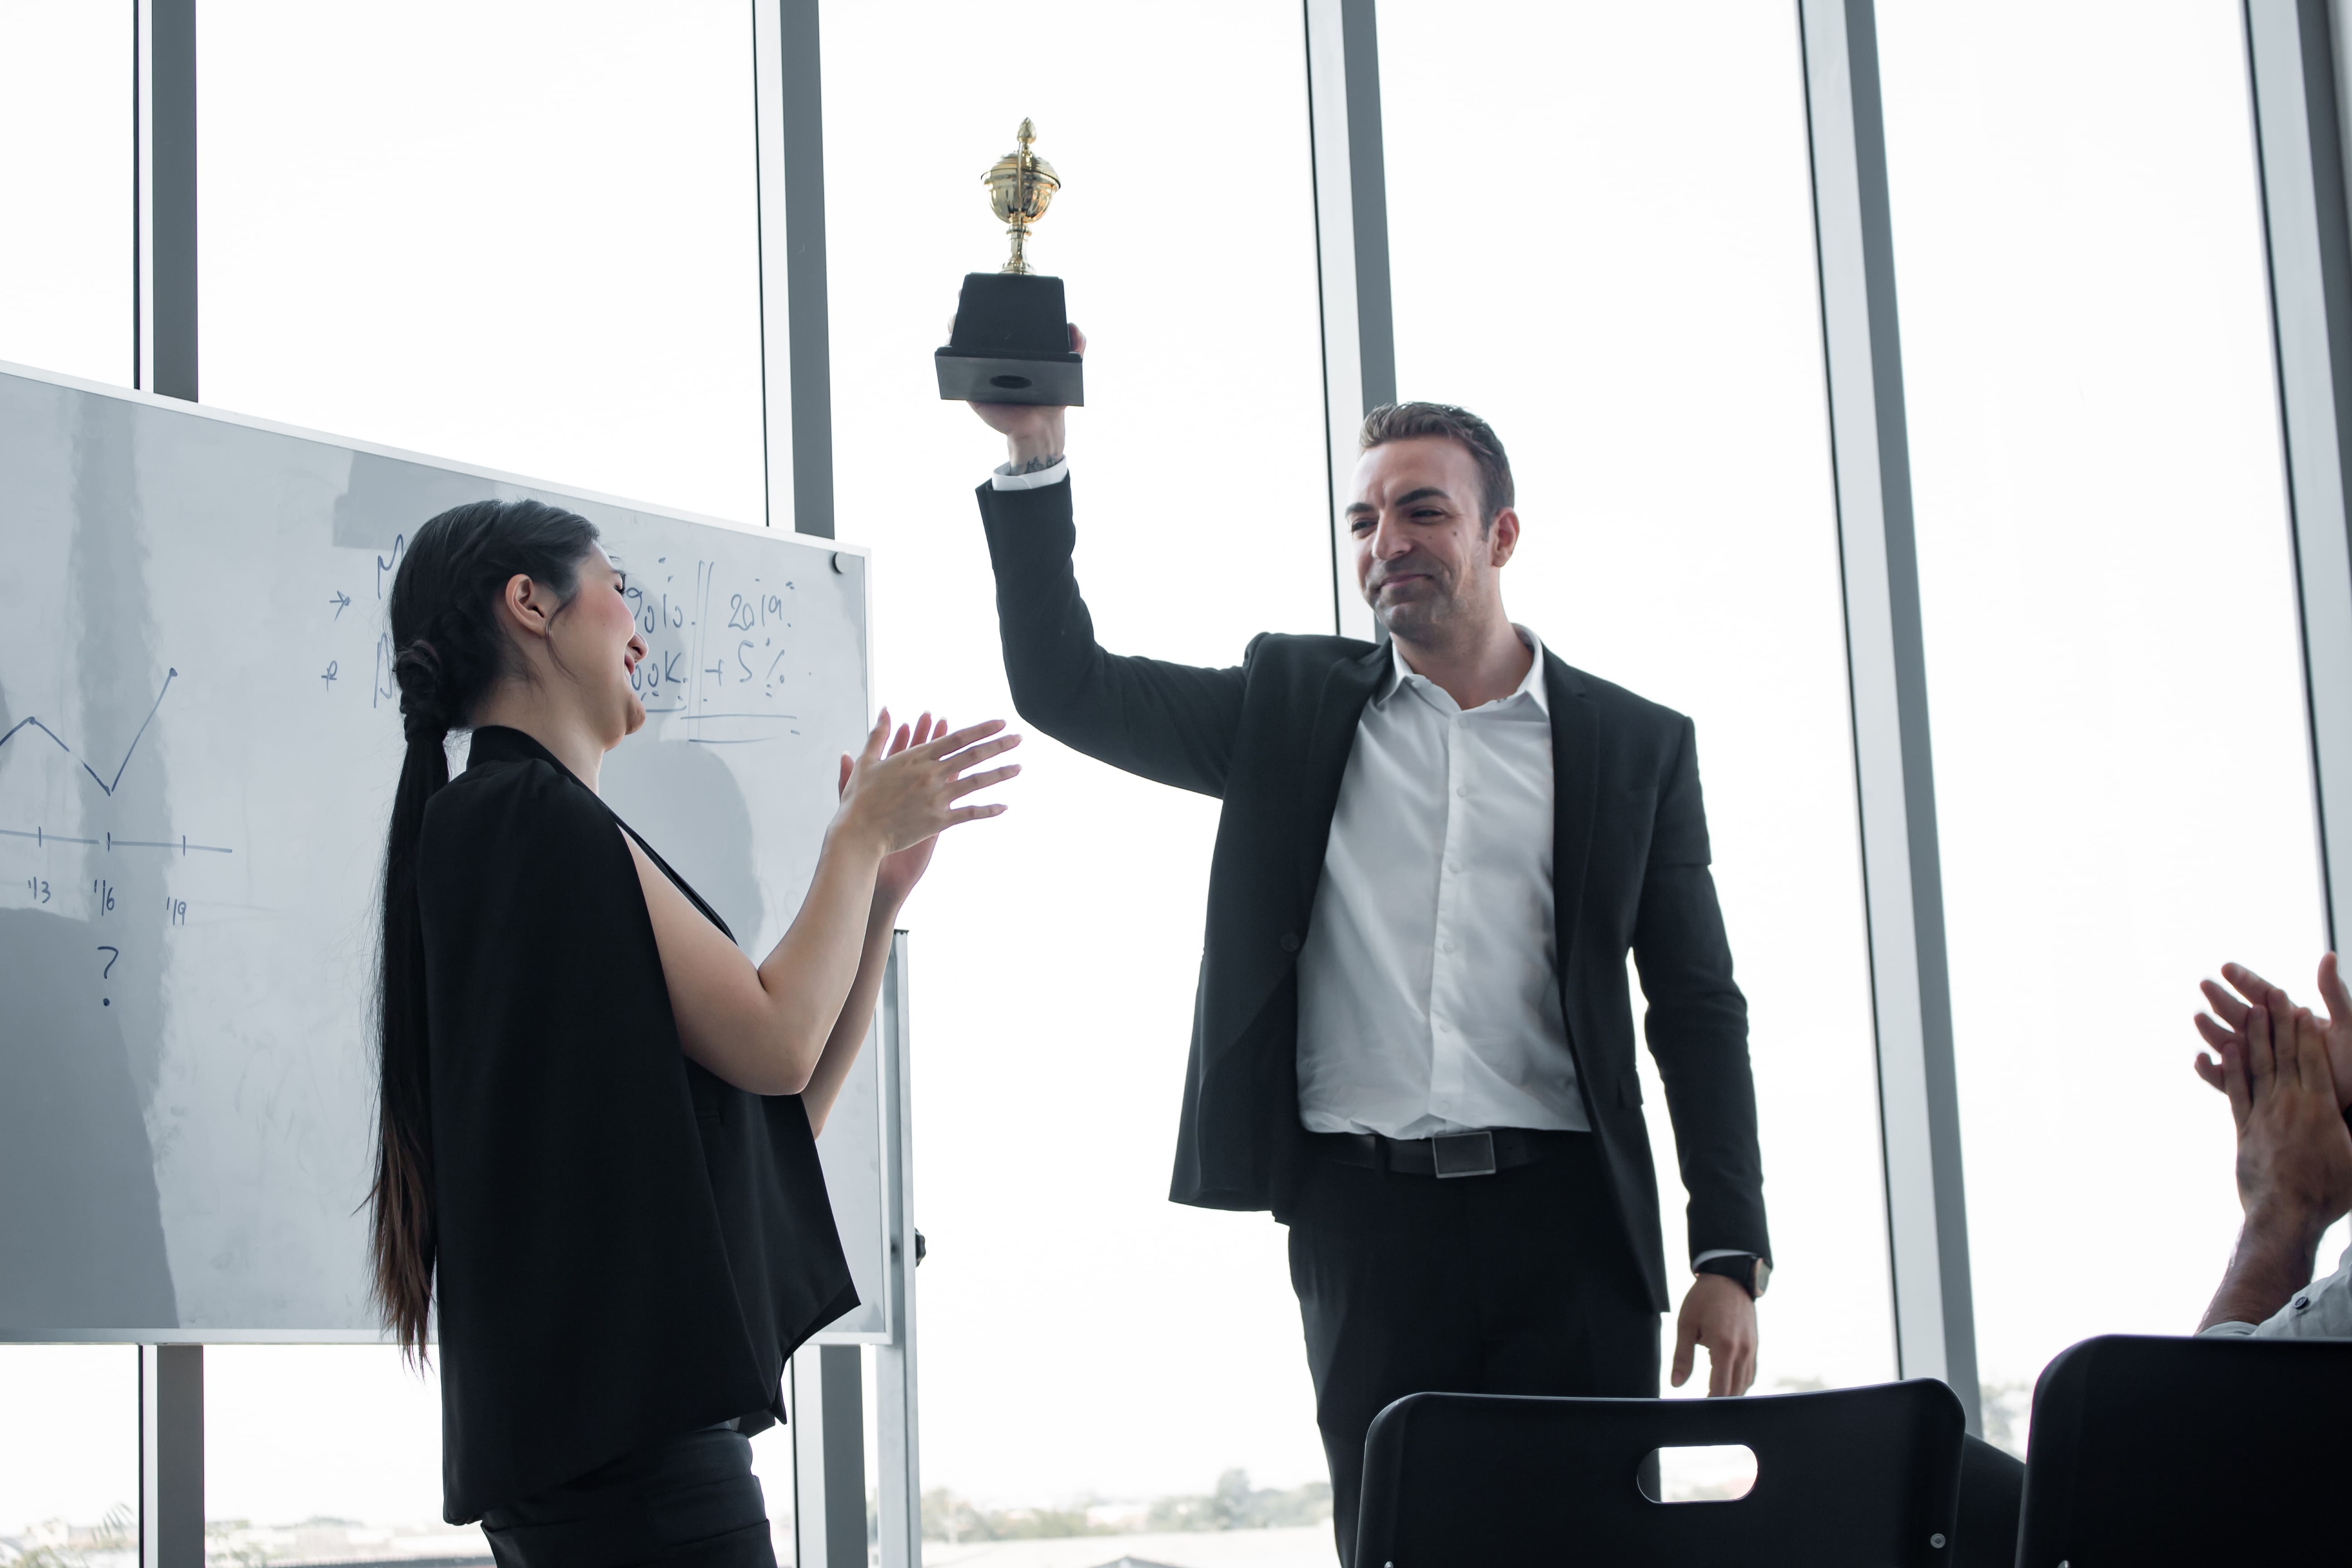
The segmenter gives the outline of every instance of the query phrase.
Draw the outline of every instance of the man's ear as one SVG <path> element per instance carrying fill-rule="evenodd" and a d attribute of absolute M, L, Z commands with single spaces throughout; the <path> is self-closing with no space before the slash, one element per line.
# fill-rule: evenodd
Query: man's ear
<path fill-rule="evenodd" d="M 516 574 L 506 584 L 500 598 L 499 617 L 509 634 L 535 637 L 546 637 L 556 607 L 549 592 L 526 574 Z"/>
<path fill-rule="evenodd" d="M 1506 507 L 1496 513 L 1491 524 L 1488 542 L 1491 567 L 1500 568 L 1512 558 L 1519 535 L 1520 522 L 1514 508 Z"/>

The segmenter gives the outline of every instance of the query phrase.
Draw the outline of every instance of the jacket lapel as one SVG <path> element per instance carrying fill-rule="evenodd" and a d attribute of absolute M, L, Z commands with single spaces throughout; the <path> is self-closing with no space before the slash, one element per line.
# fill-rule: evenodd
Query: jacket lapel
<path fill-rule="evenodd" d="M 1392 654 L 1383 642 L 1360 658 L 1340 661 L 1329 668 L 1306 736 L 1299 777 L 1301 788 L 1297 884 L 1301 914 L 1309 910 L 1326 853 L 1338 796 L 1363 709 L 1390 669 Z"/>
<path fill-rule="evenodd" d="M 1553 858 L 1557 968 L 1562 990 L 1563 1007 L 1597 807 L 1597 710 L 1578 674 L 1547 648 L 1545 675 L 1552 735 L 1555 804 Z"/>

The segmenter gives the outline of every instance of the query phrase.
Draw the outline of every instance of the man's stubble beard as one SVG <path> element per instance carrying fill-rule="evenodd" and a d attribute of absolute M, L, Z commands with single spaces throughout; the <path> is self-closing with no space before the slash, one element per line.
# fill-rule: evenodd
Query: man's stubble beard
<path fill-rule="evenodd" d="M 1424 596 L 1409 599 L 1384 605 L 1376 602 L 1371 605 L 1375 618 L 1391 637 L 1427 647 L 1443 641 L 1449 627 L 1461 619 L 1461 606 L 1454 586 L 1432 576 L 1429 580 L 1435 591 Z"/>

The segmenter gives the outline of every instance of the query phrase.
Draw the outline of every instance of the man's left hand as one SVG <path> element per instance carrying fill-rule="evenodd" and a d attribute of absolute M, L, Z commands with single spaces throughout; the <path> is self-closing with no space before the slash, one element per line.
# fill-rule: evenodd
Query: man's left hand
<path fill-rule="evenodd" d="M 1677 1321 L 1677 1337 L 1671 1373 L 1671 1385 L 1679 1388 L 1688 1380 L 1694 1369 L 1696 1347 L 1705 1346 L 1709 1359 L 1708 1396 L 1743 1395 L 1754 1383 L 1759 1340 L 1755 1301 L 1738 1282 L 1719 1274 L 1699 1274 L 1685 1299 Z"/>

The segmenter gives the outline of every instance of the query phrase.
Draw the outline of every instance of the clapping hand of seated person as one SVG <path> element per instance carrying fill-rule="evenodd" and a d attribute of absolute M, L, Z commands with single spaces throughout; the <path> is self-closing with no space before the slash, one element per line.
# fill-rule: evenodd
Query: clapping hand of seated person
<path fill-rule="evenodd" d="M 2221 1057 L 2218 1063 L 2200 1057 L 2197 1070 L 2227 1095 L 2237 1131 L 2236 1177 L 2245 1220 L 2227 1272 L 2200 1329 L 2227 1322 L 2262 1322 L 2309 1280 L 2317 1243 L 2327 1226 L 2352 1208 L 2352 1127 L 2347 1127 L 2330 1057 L 2329 1030 L 2305 1008 L 2273 1014 L 2267 1003 L 2242 1004 L 2235 1028 L 2224 1028 L 2201 1016 L 2200 1026 Z M 2246 991 L 2247 980 L 2232 973 L 2231 983 Z M 2333 958 L 2324 974 L 2333 979 Z"/>
<path fill-rule="evenodd" d="M 2201 1035 L 2218 1057 L 2231 1040 L 2244 1049 L 2243 1026 L 2251 1006 L 2265 1007 L 2274 1022 L 2294 1010 L 2294 1005 L 2284 991 L 2242 964 L 2224 963 L 2221 973 L 2234 992 L 2208 979 L 2200 985 L 2215 1016 L 2200 1014 L 2196 1021 Z M 2322 1023 L 2328 1061 L 2342 1109 L 2352 1110 L 2352 994 L 2340 976 L 2337 956 L 2330 952 L 2320 962 L 2317 977 L 2320 998 L 2331 1016 Z M 2226 1089 L 2222 1062 L 2200 1053 L 2194 1063 L 2199 1075 L 2218 1092 Z"/>

